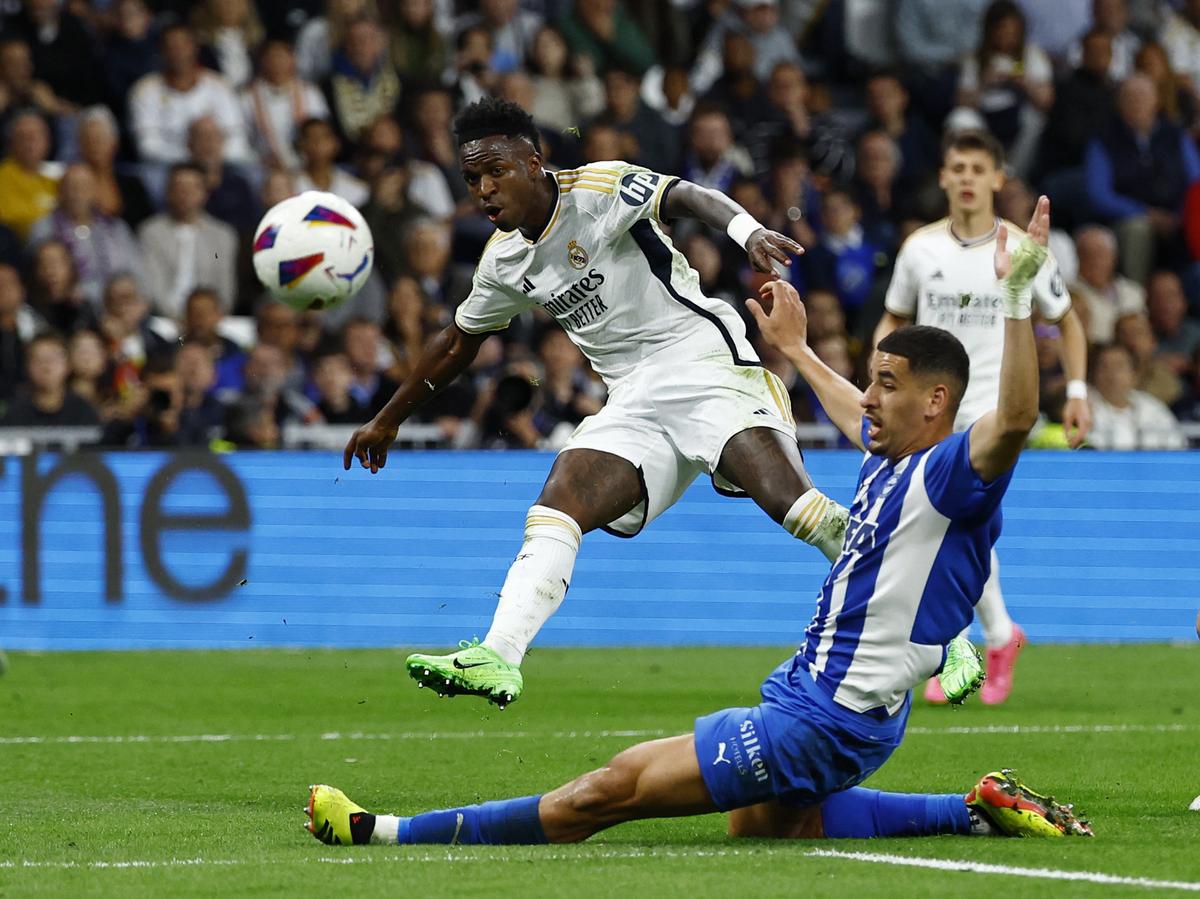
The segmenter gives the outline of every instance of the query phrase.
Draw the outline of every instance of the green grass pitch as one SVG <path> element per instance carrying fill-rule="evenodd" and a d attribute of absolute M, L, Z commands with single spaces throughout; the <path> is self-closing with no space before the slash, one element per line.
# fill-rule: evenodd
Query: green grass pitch
<path fill-rule="evenodd" d="M 1175 882 L 1175 890 L 1200 889 L 1200 813 L 1187 811 L 1200 786 L 1200 646 L 1032 646 L 1020 662 L 1014 696 L 1004 707 L 928 708 L 917 700 L 905 744 L 868 785 L 894 790 L 964 792 L 985 771 L 1011 765 L 1034 786 L 1075 802 L 1094 821 L 1096 839 L 1033 841 L 952 837 L 862 841 L 765 842 L 729 840 L 721 816 L 639 823 L 611 830 L 578 847 L 324 847 L 302 830 L 306 786 L 319 781 L 338 785 L 371 810 L 403 813 L 541 791 L 593 766 L 638 739 L 690 730 L 695 715 L 756 701 L 757 685 L 788 649 L 534 650 L 526 665 L 527 695 L 503 713 L 467 697 L 439 700 L 408 681 L 399 651 L 278 651 L 16 654 L 0 684 L 0 895 L 364 895 L 367 889 L 422 896 L 854 896 L 920 896 L 955 890 L 986 895 L 1051 889 L 1057 897 L 1173 893 L 1159 886 L 1049 879 L 1070 871 Z M 1039 876 L 927 869 L 894 864 L 895 859 L 963 860 L 1014 869 L 1048 869 Z M 892 856 L 892 862 L 815 855 L 819 850 Z"/>

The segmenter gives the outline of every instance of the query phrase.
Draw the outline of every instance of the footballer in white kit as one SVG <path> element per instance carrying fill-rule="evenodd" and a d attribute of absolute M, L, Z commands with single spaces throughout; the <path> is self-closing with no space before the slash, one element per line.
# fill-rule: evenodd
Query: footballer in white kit
<path fill-rule="evenodd" d="M 1004 347 L 1003 292 L 992 266 L 998 231 L 1003 225 L 1016 241 L 1025 235 L 1018 227 L 995 216 L 993 195 L 1003 184 L 1003 149 L 988 133 L 970 130 L 949 134 L 944 145 L 940 184 L 947 196 L 950 216 L 916 231 L 902 244 L 885 300 L 885 313 L 874 335 L 876 344 L 891 331 L 910 322 L 942 328 L 954 334 L 967 350 L 971 363 L 969 383 L 953 425 L 961 433 L 996 406 L 1000 390 L 1000 365 Z M 1050 256 L 1033 281 L 1033 311 L 1045 320 L 1058 325 L 1061 332 L 1060 353 L 1068 379 L 1068 398 L 1063 411 L 1064 428 L 1071 446 L 1079 446 L 1091 425 L 1085 385 L 1087 342 L 1055 260 Z M 988 647 L 988 679 L 980 695 L 985 704 L 999 704 L 1009 696 L 1016 657 L 1025 641 L 1024 631 L 1009 618 L 1000 587 L 998 558 L 992 549 L 990 573 L 976 607 Z M 925 699 L 939 704 L 945 700 L 937 680 L 930 679 Z"/>
<path fill-rule="evenodd" d="M 506 578 L 489 634 L 447 655 L 413 654 L 405 663 L 412 678 L 442 694 L 477 694 L 502 707 L 519 697 L 524 685 L 519 666 L 530 642 L 566 596 L 582 535 L 596 528 L 631 537 L 671 505 L 700 472 L 712 475 L 717 489 L 747 494 L 787 531 L 833 558 L 840 551 L 848 512 L 816 490 L 804 469 L 786 390 L 759 362 L 737 313 L 724 302 L 703 296 L 695 273 L 659 227 L 665 217 L 692 217 L 725 231 L 746 250 L 752 266 L 764 273 L 803 250 L 787 237 L 765 229 L 730 198 L 686 181 L 615 160 L 552 174 L 543 167 L 538 133 L 528 112 L 504 100 L 486 98 L 465 108 L 455 120 L 462 172 L 469 190 L 498 229 L 479 259 L 471 293 L 456 311 L 454 323 L 432 339 L 408 379 L 374 420 L 356 431 L 343 454 L 347 469 L 355 458 L 374 473 L 383 468 L 398 426 L 411 412 L 467 368 L 485 339 L 523 311 L 539 306 L 559 323 L 609 387 L 609 401 L 599 413 L 583 421 L 557 458 L 526 520 L 524 540 Z"/>

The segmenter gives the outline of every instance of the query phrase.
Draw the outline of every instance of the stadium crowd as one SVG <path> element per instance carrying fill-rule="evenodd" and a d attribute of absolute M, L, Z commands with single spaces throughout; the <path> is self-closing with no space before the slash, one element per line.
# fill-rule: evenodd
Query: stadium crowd
<path fill-rule="evenodd" d="M 937 180 L 940 138 L 947 129 L 986 127 L 1007 147 L 1009 178 L 997 201 L 1002 216 L 1025 223 L 1039 191 L 1054 200 L 1053 250 L 1091 343 L 1090 390 L 1097 448 L 1183 447 L 1179 422 L 1200 419 L 1200 0 L 477 0 L 297 0 L 289 3 L 243 0 L 10 0 L 0 3 L 0 426 L 100 425 L 105 446 L 278 446 L 287 423 L 363 423 L 386 402 L 431 333 L 450 322 L 492 228 L 465 192 L 450 124 L 457 109 L 489 93 L 517 102 L 534 113 L 550 168 L 620 158 L 727 192 L 762 222 L 808 248 L 790 274 L 807 302 L 813 348 L 837 371 L 860 379 L 896 253 L 905 236 L 946 212 Z M 547 317 L 531 314 L 488 341 L 470 371 L 418 414 L 455 447 L 556 447 L 605 397 L 572 341 Z M 265 296 L 250 265 L 251 234 L 264 209 L 305 188 L 333 191 L 359 207 L 374 232 L 377 267 L 363 292 L 341 309 L 299 313 Z M 737 245 L 688 221 L 669 229 L 708 293 L 738 306 L 759 284 Z M 798 421 L 827 422 L 819 402 L 786 361 L 757 340 L 764 362 L 790 386 Z M 1055 326 L 1042 323 L 1043 410 L 1048 423 L 1060 415 L 1065 383 L 1053 345 Z"/>

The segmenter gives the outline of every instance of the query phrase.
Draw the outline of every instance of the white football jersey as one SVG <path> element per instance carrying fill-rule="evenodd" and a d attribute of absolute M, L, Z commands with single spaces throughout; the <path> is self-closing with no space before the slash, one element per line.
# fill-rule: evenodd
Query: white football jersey
<path fill-rule="evenodd" d="M 471 293 L 456 310 L 455 322 L 464 332 L 479 333 L 505 328 L 514 316 L 536 305 L 555 318 L 609 387 L 651 356 L 655 364 L 717 357 L 748 365 L 760 364 L 738 315 L 727 303 L 706 297 L 700 290 L 697 274 L 659 228 L 662 201 L 677 180 L 618 160 L 551 174 L 558 195 L 549 221 L 539 239 L 530 241 L 518 231 L 498 232 L 488 243 L 477 266 Z"/>
<path fill-rule="evenodd" d="M 1000 370 L 1003 350 L 1004 318 L 1002 311 L 1002 289 L 994 274 L 993 259 L 997 230 L 970 241 L 959 240 L 952 232 L 947 218 L 915 231 L 905 242 L 898 255 L 884 305 L 889 312 L 914 320 L 918 324 L 940 327 L 953 333 L 963 343 L 970 360 L 969 382 L 955 422 L 955 430 L 963 430 L 998 404 Z M 1050 322 L 1057 322 L 1069 311 L 1071 300 L 1053 256 L 1049 256 L 1033 283 L 1034 309 Z M 1013 250 L 1026 233 L 1010 222 L 1005 222 L 1008 230 L 1008 247 Z"/>

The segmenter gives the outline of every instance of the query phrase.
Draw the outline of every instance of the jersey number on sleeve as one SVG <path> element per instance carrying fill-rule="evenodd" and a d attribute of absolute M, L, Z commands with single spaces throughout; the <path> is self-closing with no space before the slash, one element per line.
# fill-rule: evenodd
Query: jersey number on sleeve
<path fill-rule="evenodd" d="M 645 171 L 628 173 L 622 178 L 620 196 L 623 201 L 632 206 L 642 205 L 654 195 L 660 175 Z"/>

